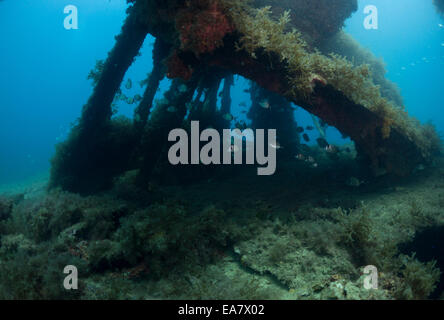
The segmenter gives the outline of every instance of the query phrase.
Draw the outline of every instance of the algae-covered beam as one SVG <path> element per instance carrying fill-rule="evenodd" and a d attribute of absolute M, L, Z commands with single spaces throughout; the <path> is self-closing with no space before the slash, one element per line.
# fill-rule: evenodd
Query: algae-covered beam
<path fill-rule="evenodd" d="M 136 127 L 138 131 L 142 131 L 147 121 L 150 111 L 152 107 L 154 97 L 159 87 L 160 81 L 164 78 L 165 74 L 165 67 L 163 63 L 163 59 L 165 59 L 169 53 L 170 46 L 164 43 L 161 39 L 157 38 L 154 45 L 153 52 L 153 67 L 152 71 L 149 76 L 147 82 L 147 86 L 144 93 L 143 97 L 139 105 L 135 110 L 134 115 L 134 122 Z"/>
<path fill-rule="evenodd" d="M 142 46 L 145 38 L 148 33 L 147 27 L 140 22 L 136 13 L 138 8 L 135 6 L 129 8 L 129 12 L 120 34 L 116 38 L 116 44 L 109 54 L 104 65 L 101 75 L 92 95 L 83 109 L 80 123 L 82 128 L 87 131 L 92 130 L 96 127 L 99 127 L 112 116 L 112 112 L 111 105 L 116 93 L 120 86 L 126 72 L 134 60 Z"/>
<path fill-rule="evenodd" d="M 183 81 L 179 79 L 174 79 L 167 93 L 165 92 L 164 97 L 159 103 L 153 111 L 150 118 L 145 127 L 140 147 L 140 153 L 142 161 L 140 165 L 141 172 L 139 176 L 141 185 L 145 184 L 149 181 L 151 174 L 164 150 L 168 143 L 168 137 L 170 130 L 181 127 L 185 116 L 187 112 L 187 104 L 192 101 L 193 95 L 196 89 L 199 77 L 196 73 L 185 85 Z"/>
<path fill-rule="evenodd" d="M 230 112 L 230 97 L 224 96 L 224 92 L 229 95 L 229 87 L 230 79 L 224 83 L 221 93 L 221 108 L 219 111 L 217 106 L 218 94 L 222 81 L 227 75 L 226 70 L 222 70 L 219 68 L 208 68 L 202 65 L 202 69 L 199 69 L 199 79 L 194 101 L 190 106 L 190 112 L 187 120 L 199 120 L 202 126 L 210 126 L 216 129 L 223 129 L 230 125 L 231 120 L 227 118 L 227 117 Z M 203 94 L 203 102 L 201 99 Z"/>
<path fill-rule="evenodd" d="M 127 70 L 138 53 L 148 32 L 147 26 L 141 23 L 137 13 L 139 9 L 138 3 L 128 9 L 128 15 L 122 28 L 120 35 L 116 37 L 116 44 L 109 54 L 93 92 L 83 110 L 79 123 L 73 127 L 67 140 L 56 146 L 56 153 L 52 159 L 51 174 L 49 187 L 61 187 L 66 190 L 87 194 L 103 190 L 111 185 L 114 176 L 130 168 L 130 157 L 136 144 L 136 136 L 134 135 L 132 123 L 128 120 L 118 119 L 111 121 L 112 110 L 111 106 L 117 91 Z"/>
<path fill-rule="evenodd" d="M 222 91 L 221 108 L 221 113 L 223 114 L 227 114 L 231 112 L 231 105 L 232 101 L 231 96 L 231 87 L 234 83 L 234 78 L 232 74 L 228 74 L 224 79 L 224 83 Z"/>
<path fill-rule="evenodd" d="M 217 107 L 218 90 L 222 81 L 222 77 L 218 74 L 210 71 L 206 73 L 203 79 L 202 79 L 206 87 L 205 92 L 204 108 L 207 109 L 205 112 L 212 114 L 216 113 Z"/>
<path fill-rule="evenodd" d="M 330 125 L 335 127 L 351 138 L 362 152 L 368 156 L 375 173 L 386 171 L 401 175 L 408 174 L 416 165 L 426 160 L 422 155 L 420 148 L 416 145 L 406 136 L 395 128 L 392 128 L 389 137 L 384 137 L 383 133 L 384 121 L 377 115 L 365 107 L 355 103 L 331 85 L 325 85 L 320 81 L 314 80 L 314 89 L 312 95 L 303 100 L 287 94 L 290 92 L 286 69 L 275 62 L 273 70 L 259 59 L 252 59 L 247 53 L 234 50 L 234 42 L 232 48 L 227 41 L 226 47 L 220 49 L 207 58 L 206 62 L 211 65 L 215 65 L 226 68 L 256 82 L 262 87 L 286 97 L 309 112 L 317 116 Z"/>

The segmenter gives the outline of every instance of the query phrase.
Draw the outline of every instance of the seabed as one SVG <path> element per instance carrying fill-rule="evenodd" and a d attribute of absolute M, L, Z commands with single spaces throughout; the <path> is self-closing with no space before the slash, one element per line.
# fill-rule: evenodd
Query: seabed
<path fill-rule="evenodd" d="M 275 176 L 256 176 L 254 166 L 244 166 L 208 180 L 182 185 L 163 186 L 151 184 L 147 190 L 138 189 L 132 182 L 137 173 L 130 171 L 116 179 L 112 189 L 95 196 L 83 196 L 59 190 L 46 191 L 46 182 L 42 181 L 19 193 L 0 197 L 0 229 L 3 237 L 0 251 L 0 298 L 87 299 L 408 299 L 443 298 L 443 284 L 438 268 L 443 268 L 444 178 L 444 158 L 438 158 L 434 166 L 420 170 L 406 178 L 383 177 L 361 182 L 359 186 L 350 183 L 350 158 L 344 157 L 333 161 L 326 158 L 314 169 L 304 162 L 280 162 Z M 62 286 L 64 276 L 60 271 L 66 265 L 76 265 L 79 271 L 79 289 L 68 293 Z M 366 264 L 378 266 L 378 289 L 365 290 L 363 268 Z"/>

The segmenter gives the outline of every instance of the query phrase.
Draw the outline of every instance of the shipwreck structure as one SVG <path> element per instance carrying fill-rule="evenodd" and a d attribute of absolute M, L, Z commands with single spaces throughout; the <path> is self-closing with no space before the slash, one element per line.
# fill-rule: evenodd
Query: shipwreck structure
<path fill-rule="evenodd" d="M 163 0 L 129 0 L 128 15 L 114 46 L 101 68 L 93 94 L 84 107 L 79 121 L 66 141 L 59 145 L 52 163 L 51 184 L 75 192 L 90 193 L 106 188 L 115 176 L 129 169 L 140 169 L 140 181 L 147 181 L 164 154 L 169 130 L 178 127 L 187 127 L 187 121 L 196 120 L 219 130 L 230 125 L 222 115 L 229 113 L 231 104 L 230 89 L 233 83 L 233 75 L 237 74 L 254 81 L 251 91 L 253 106 L 249 116 L 259 125 L 285 127 L 285 139 L 297 145 L 298 139 L 293 129 L 290 101 L 298 105 L 351 138 L 362 156 L 375 173 L 387 172 L 403 175 L 410 173 L 418 164 L 429 162 L 439 149 L 440 142 L 433 128 L 421 125 L 407 115 L 402 106 L 402 100 L 394 85 L 384 77 L 384 66 L 341 30 L 345 19 L 358 9 L 356 0 Z M 154 67 L 148 79 L 144 95 L 135 110 L 133 121 L 112 117 L 112 104 L 126 72 L 139 52 L 148 33 L 157 38 L 153 50 Z M 255 100 L 266 95 L 285 109 L 286 116 L 276 117 L 274 123 L 268 123 L 254 110 Z M 174 79 L 162 102 L 153 109 L 153 98 L 163 77 Z M 222 105 L 219 111 L 216 106 L 218 90 L 222 86 Z M 173 107 L 176 112 L 168 112 Z"/>

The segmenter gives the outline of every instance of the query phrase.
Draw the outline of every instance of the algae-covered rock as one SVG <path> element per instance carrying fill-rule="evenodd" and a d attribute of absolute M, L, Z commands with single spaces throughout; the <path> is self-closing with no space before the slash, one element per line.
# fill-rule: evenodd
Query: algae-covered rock
<path fill-rule="evenodd" d="M 1 238 L 1 255 L 10 255 L 15 253 L 20 250 L 27 252 L 31 252 L 36 249 L 36 245 L 32 240 L 28 239 L 22 234 L 15 234 L 11 235 L 6 235 Z"/>
<path fill-rule="evenodd" d="M 321 299 L 336 300 L 388 300 L 392 299 L 388 291 L 382 288 L 374 289 L 366 289 L 364 286 L 364 277 L 366 276 L 361 276 L 358 280 L 352 281 L 339 280 L 331 282 L 329 286 L 322 291 L 320 295 Z"/>
<path fill-rule="evenodd" d="M 18 194 L 14 195 L 0 195 L 0 221 L 5 220 L 9 218 L 12 212 L 14 205 L 18 204 L 24 198 L 24 194 Z"/>
<path fill-rule="evenodd" d="M 12 207 L 13 205 L 11 200 L 6 198 L 0 197 L 0 221 L 3 220 L 7 219 L 9 217 L 12 210 Z"/>

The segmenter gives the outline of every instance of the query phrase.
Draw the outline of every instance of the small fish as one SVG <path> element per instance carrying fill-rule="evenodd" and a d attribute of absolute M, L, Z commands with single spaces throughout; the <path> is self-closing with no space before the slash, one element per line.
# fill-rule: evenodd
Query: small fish
<path fill-rule="evenodd" d="M 173 106 L 171 106 L 167 108 L 167 111 L 172 113 L 177 112 L 177 108 Z"/>
<path fill-rule="evenodd" d="M 133 105 L 135 101 L 134 98 L 130 97 L 128 97 L 126 101 L 127 103 L 131 105 L 132 103 Z"/>
<path fill-rule="evenodd" d="M 444 28 L 444 25 L 440 23 L 439 22 L 438 27 L 443 28 Z"/>
<path fill-rule="evenodd" d="M 267 109 L 271 108 L 270 107 L 270 105 L 268 101 L 269 100 L 264 100 L 259 103 L 259 104 L 262 108 Z"/>
<path fill-rule="evenodd" d="M 239 105 L 239 106 L 244 107 L 248 106 L 246 104 L 246 102 L 242 101 L 244 102 L 240 102 Z"/>
<path fill-rule="evenodd" d="M 323 138 L 320 138 L 316 139 L 317 143 L 320 148 L 324 149 L 329 146 L 328 142 Z"/>
<path fill-rule="evenodd" d="M 242 110 L 241 113 L 245 114 L 246 112 L 247 114 L 247 110 Z"/>
<path fill-rule="evenodd" d="M 305 133 L 303 135 L 303 139 L 307 142 L 311 141 L 310 140 L 309 136 Z"/>
<path fill-rule="evenodd" d="M 313 163 L 315 163 L 315 159 L 311 156 L 309 156 L 306 160 L 306 162 Z"/>
<path fill-rule="evenodd" d="M 142 96 L 140 94 L 136 94 L 134 97 L 134 99 L 137 103 L 138 102 L 142 100 Z"/>
<path fill-rule="evenodd" d="M 129 90 L 130 89 L 132 88 L 132 80 L 130 79 L 128 79 L 125 85 L 125 88 Z"/>
<path fill-rule="evenodd" d="M 181 84 L 178 89 L 180 93 L 183 93 L 187 91 L 187 86 L 185 84 Z"/>
<path fill-rule="evenodd" d="M 249 93 L 250 91 L 250 89 L 244 89 L 243 92 L 245 93 Z"/>
<path fill-rule="evenodd" d="M 272 148 L 277 150 L 282 148 L 280 144 L 278 144 L 280 143 L 276 141 L 276 143 L 270 143 L 270 145 Z"/>
<path fill-rule="evenodd" d="M 325 147 L 325 151 L 328 153 L 333 154 L 338 153 L 339 149 L 335 146 L 330 144 L 329 145 Z"/>
<path fill-rule="evenodd" d="M 315 129 L 314 128 L 313 126 L 307 126 L 306 129 L 307 130 L 311 131 Z"/>
<path fill-rule="evenodd" d="M 401 71 L 402 69 L 403 71 L 407 69 L 405 67 L 401 67 Z"/>
<path fill-rule="evenodd" d="M 228 121 L 232 121 L 234 118 L 234 116 L 232 114 L 228 113 L 226 114 L 225 115 L 224 113 L 223 118 Z"/>
<path fill-rule="evenodd" d="M 294 157 L 298 160 L 305 160 L 305 156 L 304 155 L 300 153 L 301 154 L 298 154 Z"/>
<path fill-rule="evenodd" d="M 300 133 L 304 132 L 304 128 L 302 127 L 297 127 L 296 130 L 299 134 Z"/>
<path fill-rule="evenodd" d="M 317 168 L 318 167 L 318 163 L 313 163 L 312 166 L 312 168 Z"/>

